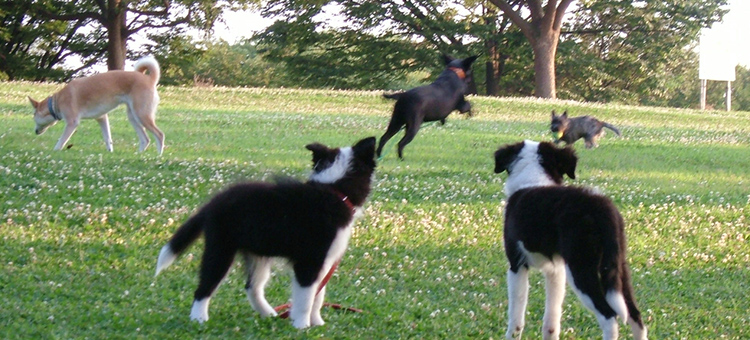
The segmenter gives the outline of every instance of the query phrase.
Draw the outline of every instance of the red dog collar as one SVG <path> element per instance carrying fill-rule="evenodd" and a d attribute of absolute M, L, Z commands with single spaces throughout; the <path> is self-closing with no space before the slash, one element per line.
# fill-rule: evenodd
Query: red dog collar
<path fill-rule="evenodd" d="M 348 197 L 349 196 L 345 195 L 339 191 L 334 189 L 331 189 L 331 191 L 333 191 L 349 209 L 354 210 L 355 210 L 355 206 L 354 205 Z"/>

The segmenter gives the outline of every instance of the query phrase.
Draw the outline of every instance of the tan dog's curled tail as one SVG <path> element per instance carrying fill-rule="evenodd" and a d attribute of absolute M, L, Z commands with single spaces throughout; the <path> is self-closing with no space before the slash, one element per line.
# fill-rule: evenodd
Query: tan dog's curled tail
<path fill-rule="evenodd" d="M 152 80 L 153 85 L 155 88 L 160 79 L 160 67 L 156 59 L 152 56 L 148 56 L 137 60 L 134 66 L 136 72 L 146 73 L 144 72 L 148 70 L 148 75 Z"/>

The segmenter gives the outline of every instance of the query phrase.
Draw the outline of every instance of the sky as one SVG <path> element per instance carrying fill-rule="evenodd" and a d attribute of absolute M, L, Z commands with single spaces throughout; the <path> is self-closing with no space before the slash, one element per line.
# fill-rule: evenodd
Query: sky
<path fill-rule="evenodd" d="M 735 48 L 734 52 L 738 63 L 746 67 L 750 67 L 750 0 L 729 0 L 730 12 L 726 14 L 722 23 L 715 29 L 725 30 L 729 33 L 727 38 L 733 43 L 727 43 Z M 263 29 L 272 23 L 272 20 L 262 18 L 258 13 L 250 11 L 245 11 L 241 12 L 231 12 L 223 14 L 225 23 L 218 23 L 215 27 L 215 36 L 231 43 L 236 42 L 244 37 L 250 37 L 253 33 Z"/>

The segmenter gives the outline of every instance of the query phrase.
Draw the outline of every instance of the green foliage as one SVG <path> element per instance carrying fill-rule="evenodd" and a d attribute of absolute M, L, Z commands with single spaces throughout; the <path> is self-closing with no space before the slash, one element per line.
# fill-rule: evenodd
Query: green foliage
<path fill-rule="evenodd" d="M 258 54 L 255 44 L 249 41 L 244 41 L 231 45 L 224 41 L 210 42 L 200 42 L 181 34 L 173 35 L 158 35 L 151 37 L 156 43 L 147 47 L 145 53 L 154 55 L 160 62 L 163 73 L 161 83 L 165 85 L 198 85 L 245 86 L 263 87 L 284 86 L 292 83 L 285 83 L 279 76 L 278 65 L 263 60 Z"/>
<path fill-rule="evenodd" d="M 265 61 L 258 55 L 256 46 L 247 40 L 234 45 L 223 42 L 212 43 L 208 45 L 205 53 L 194 66 L 199 77 L 206 79 L 210 79 L 217 84 L 228 86 L 247 86 L 260 87 L 279 86 L 283 84 L 274 77 L 278 66 Z"/>
<path fill-rule="evenodd" d="M 206 52 L 206 47 L 180 31 L 177 31 L 172 34 L 154 35 L 148 36 L 152 42 L 144 47 L 144 54 L 152 55 L 159 61 L 162 73 L 160 83 L 164 85 L 182 85 L 191 84 L 195 75 L 195 66 L 201 58 Z"/>
<path fill-rule="evenodd" d="M 674 2 L 662 1 L 644 1 L 636 2 L 613 0 L 583 0 L 574 12 L 558 54 L 559 62 L 559 87 L 566 98 L 579 100 L 651 105 L 689 106 L 697 101 L 697 55 L 693 51 L 700 29 L 706 27 L 719 20 L 726 11 L 721 8 L 727 4 L 724 0 L 713 1 L 691 0 Z"/>
<path fill-rule="evenodd" d="M 114 152 L 106 153 L 96 122 L 84 120 L 71 140 L 72 148 L 57 153 L 51 150 L 63 127 L 58 125 L 35 137 L 26 96 L 43 97 L 59 88 L 60 84 L 0 83 L 0 250 L 0 339 L 56 338 L 75 339 L 159 338 L 268 339 L 330 338 L 443 338 L 447 339 L 502 338 L 505 331 L 507 303 L 502 234 L 505 176 L 492 173 L 492 152 L 500 145 L 525 139 L 548 140 L 549 110 L 566 108 L 575 115 L 590 114 L 619 126 L 624 136 L 605 135 L 597 149 L 587 150 L 577 144 L 580 161 L 573 185 L 595 186 L 612 198 L 625 217 L 635 293 L 652 339 L 748 339 L 750 331 L 745 295 L 749 288 L 750 159 L 750 113 L 742 112 L 701 111 L 524 99 L 470 98 L 478 114 L 470 120 L 452 116 L 445 126 L 425 126 L 409 148 L 406 161 L 398 161 L 392 152 L 378 164 L 373 191 L 363 219 L 358 222 L 347 253 L 327 289 L 327 301 L 365 309 L 362 315 L 324 309 L 325 326 L 303 331 L 294 330 L 288 320 L 258 318 L 244 297 L 242 268 L 235 265 L 211 302 L 210 320 L 202 326 L 188 320 L 202 247 L 198 242 L 156 279 L 152 276 L 159 249 L 182 222 L 219 189 L 239 180 L 267 180 L 277 173 L 302 179 L 309 173 L 310 156 L 304 145 L 314 140 L 330 145 L 348 145 L 360 138 L 384 131 L 392 104 L 375 93 L 314 90 L 159 87 L 161 100 L 157 121 L 167 136 L 165 154 L 158 158 L 151 146 L 145 153 L 136 153 L 138 141 L 121 107 L 110 114 Z M 564 306 L 562 339 L 591 339 L 601 337 L 595 317 L 569 292 Z M 539 338 L 544 308 L 543 278 L 532 272 L 525 338 Z M 289 279 L 286 271 L 278 269 L 266 292 L 272 304 L 281 304 L 289 298 Z M 631 336 L 623 325 L 620 337 Z"/>
<path fill-rule="evenodd" d="M 41 1 L 4 1 L 0 10 L 0 72 L 6 79 L 51 80 L 61 81 L 69 79 L 77 70 L 62 69 L 59 64 L 70 54 L 69 50 L 77 50 L 85 65 L 90 65 L 90 57 L 96 54 L 92 51 L 102 48 L 100 32 L 84 34 L 82 29 L 93 21 L 86 18 L 69 21 L 57 21 L 49 20 L 37 13 L 43 12 L 58 15 L 71 10 L 90 10 L 92 4 L 79 1 L 66 1 L 45 0 Z"/>
<path fill-rule="evenodd" d="M 266 60 L 283 66 L 287 83 L 294 83 L 300 87 L 358 89 L 380 89 L 389 88 L 392 83 L 402 81 L 408 73 L 421 69 L 425 66 L 422 62 L 429 57 L 424 49 L 414 49 L 414 45 L 405 40 L 395 38 L 392 32 L 377 36 L 368 33 L 360 25 L 349 20 L 350 25 L 337 29 L 327 29 L 324 23 L 317 21 L 317 17 L 324 7 L 316 3 L 287 1 L 281 6 L 280 1 L 270 3 L 265 13 L 278 18 L 273 24 L 255 38 Z M 437 65 L 437 56 L 432 53 L 430 65 Z M 359 13 L 359 9 L 353 9 L 354 13 Z M 371 13 L 373 18 L 377 13 Z"/>
<path fill-rule="evenodd" d="M 189 27 L 210 31 L 224 10 L 244 9 L 257 0 L 242 0 L 220 1 L 213 0 L 191 1 L 157 1 L 147 0 L 125 1 L 63 0 L 39 0 L 35 1 L 3 1 L 0 10 L 0 73 L 4 73 L 9 79 L 44 80 L 65 80 L 82 70 L 106 60 L 109 69 L 122 69 L 126 56 L 139 55 L 138 51 L 128 51 L 127 40 L 139 32 L 166 34 L 168 39 L 175 34 L 168 29 L 180 30 Z M 61 69 L 61 63 L 74 56 L 81 60 L 83 66 L 77 69 Z M 107 33 L 115 27 L 119 29 L 113 36 Z"/>
<path fill-rule="evenodd" d="M 736 69 L 736 81 L 732 83 L 732 101 L 733 99 L 732 106 L 733 110 L 750 111 L 750 69 L 739 65 Z M 715 107 L 721 107 L 715 104 Z"/>
<path fill-rule="evenodd" d="M 443 68 L 438 54 L 447 53 L 457 56 L 480 54 L 480 59 L 474 65 L 471 90 L 501 96 L 530 96 L 534 90 L 533 54 L 527 40 L 495 6 L 485 1 L 459 1 L 425 0 L 401 2 L 388 0 L 374 1 L 353 0 L 328 1 L 275 0 L 261 3 L 251 0 L 194 2 L 182 0 L 169 2 L 172 13 L 192 12 L 190 27 L 209 28 L 225 10 L 254 6 L 276 21 L 265 31 L 249 40 L 232 45 L 221 41 L 201 41 L 184 35 L 187 23 L 168 29 L 152 27 L 174 23 L 171 18 L 150 19 L 146 16 L 131 15 L 131 28 L 142 27 L 151 41 L 143 50 L 130 51 L 130 59 L 149 53 L 156 56 L 163 68 L 162 85 L 210 84 L 225 86 L 248 86 L 385 90 L 405 89 L 431 82 Z M 585 0 L 566 16 L 572 21 L 565 27 L 557 55 L 557 90 L 560 98 L 586 101 L 681 107 L 690 107 L 698 104 L 697 58 L 693 47 L 698 30 L 721 18 L 726 0 L 644 1 Z M 65 80 L 88 70 L 87 66 L 105 59 L 106 30 L 95 19 L 83 18 L 79 21 L 59 21 L 28 14 L 44 10 L 49 16 L 101 10 L 90 0 L 6 1 L 0 9 L 0 79 Z M 750 97 L 739 69 L 734 94 L 735 108 L 746 108 Z M 709 103 L 715 107 L 723 107 L 723 83 L 709 82 Z M 132 9 L 159 13 L 165 2 L 131 1 Z M 82 57 L 83 70 L 61 69 L 59 63 L 73 54 Z M 82 24 L 95 28 L 88 34 L 77 33 Z M 516 9 L 526 1 L 507 1 Z"/>
<path fill-rule="evenodd" d="M 452 3 L 449 7 L 445 1 L 427 0 L 403 3 L 391 1 L 328 1 L 311 3 L 306 1 L 285 0 L 269 2 L 263 9 L 263 14 L 267 17 L 276 19 L 275 23 L 256 37 L 268 61 L 282 62 L 289 77 L 297 80 L 301 86 L 367 89 L 398 88 L 411 71 L 426 71 L 432 73 L 431 81 L 442 69 L 438 53 L 466 56 L 473 54 L 483 54 L 485 40 L 502 41 L 502 30 L 508 26 L 494 12 L 490 13 L 478 3 Z M 337 18 L 342 18 L 346 25 L 339 25 L 321 20 L 333 4 L 337 5 L 334 10 L 341 10 Z M 481 71 L 475 73 L 476 83 L 469 86 L 481 88 L 484 75 L 482 64 Z M 506 50 L 516 46 L 504 44 L 497 53 L 511 54 Z"/>

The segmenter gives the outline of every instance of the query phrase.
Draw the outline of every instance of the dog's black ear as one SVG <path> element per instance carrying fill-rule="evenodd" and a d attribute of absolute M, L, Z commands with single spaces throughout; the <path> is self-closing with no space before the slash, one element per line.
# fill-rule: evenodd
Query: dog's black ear
<path fill-rule="evenodd" d="M 556 118 L 556 111 L 554 110 L 552 110 L 551 115 L 552 119 Z"/>
<path fill-rule="evenodd" d="M 368 137 L 357 142 L 353 147 L 353 149 L 356 155 L 360 156 L 364 159 L 375 159 L 375 153 L 376 137 Z"/>
<path fill-rule="evenodd" d="M 456 59 L 451 56 L 446 54 L 442 54 L 443 63 L 447 66 L 448 65 L 454 60 Z"/>
<path fill-rule="evenodd" d="M 549 142 L 540 142 L 537 151 L 540 157 L 540 165 L 544 168 L 546 173 L 558 184 L 563 183 L 563 176 L 566 175 L 572 179 L 575 179 L 575 171 L 577 160 L 574 150 L 570 147 L 560 148 Z"/>
<path fill-rule="evenodd" d="M 313 152 L 313 156 L 312 160 L 314 168 L 322 160 L 327 159 L 333 150 L 322 144 L 316 142 L 306 145 L 305 148 Z"/>
<path fill-rule="evenodd" d="M 561 117 L 566 118 L 568 117 L 568 113 L 566 109 L 563 114 L 562 113 Z"/>
<path fill-rule="evenodd" d="M 577 157 L 574 150 L 569 145 L 564 148 L 559 150 L 558 156 L 559 160 L 558 160 L 560 171 L 567 175 L 570 179 L 575 179 L 575 171 L 577 164 Z"/>
<path fill-rule="evenodd" d="M 467 58 L 462 61 L 462 68 L 465 70 L 470 70 L 472 63 L 479 57 L 475 55 Z"/>
<path fill-rule="evenodd" d="M 523 147 L 525 143 L 521 142 L 520 143 L 512 144 L 501 147 L 494 153 L 495 160 L 495 164 L 494 173 L 501 173 L 509 169 L 508 167 L 512 164 Z"/>

